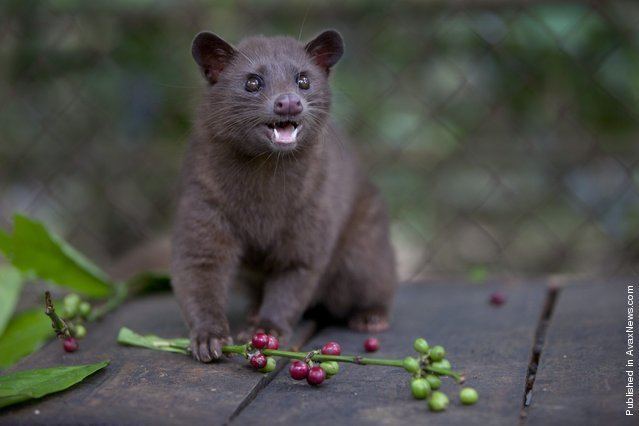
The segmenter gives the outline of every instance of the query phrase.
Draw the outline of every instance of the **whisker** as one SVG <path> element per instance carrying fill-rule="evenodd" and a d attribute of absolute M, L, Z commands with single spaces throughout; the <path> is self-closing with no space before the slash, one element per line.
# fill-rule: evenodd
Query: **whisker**
<path fill-rule="evenodd" d="M 302 21 L 302 24 L 301 24 L 298 36 L 298 41 L 300 41 L 302 36 L 303 29 L 306 21 L 307 20 L 310 9 L 314 2 L 309 2 L 309 3 L 306 9 L 305 14 Z"/>

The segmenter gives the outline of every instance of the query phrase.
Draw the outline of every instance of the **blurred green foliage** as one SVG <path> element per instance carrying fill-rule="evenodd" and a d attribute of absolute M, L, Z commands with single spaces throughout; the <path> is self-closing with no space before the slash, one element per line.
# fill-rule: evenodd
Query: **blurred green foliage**
<path fill-rule="evenodd" d="M 0 247 L 0 253 L 26 276 L 34 276 L 40 279 L 49 281 L 91 297 L 97 298 L 110 296 L 114 293 L 113 284 L 107 274 L 91 261 L 56 235 L 49 232 L 43 224 L 21 215 L 16 215 L 14 219 L 13 232 L 6 235 L 7 243 L 5 248 Z"/>
<path fill-rule="evenodd" d="M 99 299 L 112 296 L 105 304 L 119 305 L 126 294 L 115 288 L 116 284 L 100 268 L 65 241 L 48 230 L 44 224 L 22 215 L 15 215 L 13 219 L 13 228 L 10 232 L 0 231 L 0 259 L 8 264 L 0 264 L 0 369 L 8 367 L 40 347 L 53 336 L 52 322 L 41 307 L 20 310 L 13 315 L 20 302 L 24 282 L 35 281 L 43 282 L 79 292 L 90 297 Z M 66 309 L 65 319 L 70 322 L 77 314 L 78 305 L 82 299 L 76 294 L 71 294 L 76 307 Z M 136 288 L 144 289 L 152 277 L 139 277 L 136 282 Z M 91 320 L 90 311 L 80 315 Z M 38 291 L 34 286 L 26 292 L 33 293 Z"/>
<path fill-rule="evenodd" d="M 592 6 L 583 2 L 519 6 L 501 2 L 399 2 L 351 0 L 336 2 L 260 1 L 58 1 L 15 0 L 2 3 L 0 56 L 0 225 L 6 225 L 14 210 L 28 211 L 46 221 L 102 265 L 137 243 L 167 231 L 171 221 L 176 179 L 192 113 L 203 84 L 190 55 L 190 41 L 196 32 L 209 28 L 233 43 L 250 34 L 288 34 L 306 39 L 327 26 L 340 30 L 346 42 L 346 54 L 334 72 L 334 118 L 352 137 L 391 206 L 394 236 L 404 277 L 437 273 L 467 274 L 481 281 L 487 273 L 537 274 L 553 272 L 636 273 L 639 260 L 639 172 L 636 168 L 639 158 L 639 4 L 629 1 L 613 1 Z"/>
<path fill-rule="evenodd" d="M 51 327 L 51 322 L 41 308 L 32 308 L 16 314 L 12 317 L 3 333 L 0 337 L 0 370 L 12 365 L 25 356 L 33 352 L 43 346 L 45 342 L 55 336 Z"/>

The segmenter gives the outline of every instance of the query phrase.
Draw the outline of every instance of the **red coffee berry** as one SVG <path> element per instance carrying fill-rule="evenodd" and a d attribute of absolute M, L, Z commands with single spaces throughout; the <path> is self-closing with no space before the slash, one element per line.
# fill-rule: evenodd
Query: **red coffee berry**
<path fill-rule="evenodd" d="M 341 349 L 340 345 L 336 342 L 329 342 L 322 347 L 321 353 L 325 355 L 340 355 L 341 353 Z"/>
<path fill-rule="evenodd" d="M 278 339 L 274 336 L 269 335 L 266 347 L 266 349 L 270 349 L 275 350 L 279 348 L 279 343 Z"/>
<path fill-rule="evenodd" d="M 268 342 L 268 337 L 269 336 L 264 333 L 256 333 L 252 338 L 252 344 L 254 348 L 260 349 L 265 348 Z"/>
<path fill-rule="evenodd" d="M 68 337 L 70 338 L 65 338 L 63 341 L 63 347 L 65 351 L 71 353 L 71 352 L 75 352 L 79 347 L 78 343 L 76 339 L 72 337 Z"/>
<path fill-rule="evenodd" d="M 371 338 L 366 339 L 364 343 L 364 348 L 366 352 L 374 352 L 378 350 L 379 350 L 380 344 L 379 340 L 378 339 L 374 337 L 369 337 Z"/>
<path fill-rule="evenodd" d="M 299 360 L 295 360 L 297 361 L 292 362 L 289 368 L 289 372 L 291 376 L 294 380 L 302 380 L 308 377 L 309 370 L 309 366 L 304 362 Z"/>
<path fill-rule="evenodd" d="M 260 369 L 265 367 L 267 363 L 267 359 L 266 358 L 263 354 L 259 353 L 254 355 L 253 355 L 250 360 L 251 365 L 256 369 Z"/>
<path fill-rule="evenodd" d="M 490 303 L 497 306 L 501 305 L 505 303 L 507 298 L 506 297 L 505 293 L 504 293 L 500 291 L 494 291 L 490 296 Z"/>
<path fill-rule="evenodd" d="M 314 366 L 309 370 L 307 378 L 307 382 L 311 385 L 315 386 L 319 385 L 324 381 L 326 377 L 326 373 L 325 372 L 322 368 L 318 366 Z"/>

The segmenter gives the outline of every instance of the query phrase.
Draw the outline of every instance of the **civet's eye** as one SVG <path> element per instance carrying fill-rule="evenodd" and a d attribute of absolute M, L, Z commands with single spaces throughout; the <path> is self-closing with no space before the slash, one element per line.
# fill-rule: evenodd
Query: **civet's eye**
<path fill-rule="evenodd" d="M 309 89 L 310 87 L 310 80 L 307 76 L 303 74 L 299 74 L 297 77 L 297 84 L 300 89 L 305 90 Z"/>
<path fill-rule="evenodd" d="M 255 92 L 259 90 L 262 86 L 263 85 L 262 80 L 259 76 L 255 75 L 250 75 L 245 84 L 245 89 L 250 92 Z"/>

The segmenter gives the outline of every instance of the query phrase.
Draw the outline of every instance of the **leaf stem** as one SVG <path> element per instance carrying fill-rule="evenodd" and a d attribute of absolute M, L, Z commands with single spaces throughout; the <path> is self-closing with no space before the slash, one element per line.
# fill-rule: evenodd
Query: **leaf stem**
<path fill-rule="evenodd" d="M 399 367 L 403 367 L 403 360 L 384 359 L 376 358 L 368 358 L 359 356 L 339 355 L 331 355 L 313 354 L 310 358 L 311 360 L 320 362 L 327 361 L 333 361 L 366 365 L 373 365 Z M 276 356 L 297 359 L 305 359 L 308 354 L 307 353 L 265 349 L 261 351 L 268 356 Z"/>
<path fill-rule="evenodd" d="M 441 375 L 452 377 L 456 382 L 460 383 L 460 384 L 464 382 L 464 376 L 451 370 L 443 369 L 430 366 L 426 366 L 423 368 L 427 371 L 435 373 Z"/>

